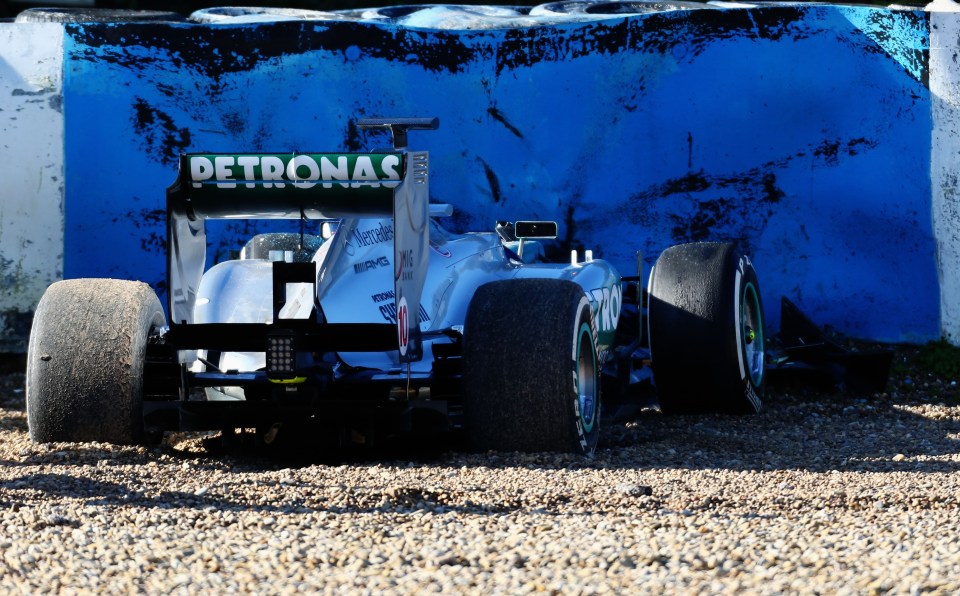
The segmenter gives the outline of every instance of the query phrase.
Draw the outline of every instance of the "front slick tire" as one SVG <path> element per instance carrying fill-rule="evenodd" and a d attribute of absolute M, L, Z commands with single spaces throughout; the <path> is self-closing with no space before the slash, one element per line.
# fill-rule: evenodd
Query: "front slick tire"
<path fill-rule="evenodd" d="M 590 455 L 595 449 L 598 440 L 600 410 L 599 363 L 596 351 L 596 334 L 589 302 L 581 287 L 570 281 L 547 279 L 521 279 L 488 283 L 480 287 L 470 303 L 464 329 L 463 374 L 465 427 L 469 449 L 476 451 L 570 452 Z"/>
<path fill-rule="evenodd" d="M 650 348 L 654 378 L 662 412 L 670 414 L 700 414 L 707 413 L 752 414 L 761 410 L 764 378 L 764 343 L 762 310 L 759 282 L 749 258 L 739 254 L 729 243 L 695 243 L 673 246 L 664 251 L 655 264 L 650 276 L 648 315 Z"/>
<path fill-rule="evenodd" d="M 28 350 L 26 389 L 26 403 L 30 437 L 35 442 L 79 442 L 92 441 L 119 444 L 139 444 L 145 441 L 143 422 L 143 374 L 147 342 L 150 334 L 164 325 L 163 310 L 153 290 L 144 283 L 104 279 L 78 279 L 54 283 L 47 289 L 36 310 Z"/>

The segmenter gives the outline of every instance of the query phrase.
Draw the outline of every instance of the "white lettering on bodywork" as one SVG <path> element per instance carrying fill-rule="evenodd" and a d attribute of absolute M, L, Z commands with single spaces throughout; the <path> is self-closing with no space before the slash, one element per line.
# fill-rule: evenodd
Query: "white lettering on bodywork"
<path fill-rule="evenodd" d="M 264 182 L 263 187 L 268 188 L 276 187 L 277 188 L 284 188 L 283 178 L 284 166 L 282 160 L 274 156 L 265 156 L 261 158 L 261 171 Z M 273 180 L 278 181 L 273 183 L 265 182 L 268 180 Z"/>
<path fill-rule="evenodd" d="M 244 179 L 252 181 L 245 184 L 246 188 L 256 188 L 256 183 L 252 182 L 255 178 L 254 168 L 260 161 L 258 157 L 254 156 L 241 156 L 237 158 L 237 165 L 243 167 Z"/>
<path fill-rule="evenodd" d="M 193 181 L 193 188 L 202 188 L 202 180 L 207 180 L 212 178 L 214 174 L 214 166 L 212 161 L 205 157 L 192 157 L 190 161 L 191 177 Z"/>
<path fill-rule="evenodd" d="M 328 158 L 322 157 L 320 161 L 322 178 L 326 181 L 331 180 L 349 180 L 349 174 L 347 158 L 343 156 L 339 156 L 336 166 Z M 323 188 L 332 188 L 332 184 L 328 182 L 324 182 Z M 343 188 L 348 185 L 342 184 Z"/>
<path fill-rule="evenodd" d="M 604 332 L 615 331 L 618 323 L 621 306 L 622 290 L 619 284 L 615 286 L 595 289 L 590 292 L 591 301 L 596 304 L 596 317 L 600 330 Z"/>
<path fill-rule="evenodd" d="M 293 180 L 294 188 L 310 188 L 316 185 L 314 181 L 319 179 L 321 175 L 320 168 L 314 160 L 308 156 L 302 155 L 297 155 L 287 164 L 287 178 Z M 308 171 L 307 176 L 300 176 L 301 167 L 305 167 Z"/>
<path fill-rule="evenodd" d="M 217 156 L 214 160 L 215 171 L 218 182 L 218 188 L 235 188 L 236 184 L 233 182 L 222 182 L 225 181 L 233 181 L 232 174 L 229 168 L 234 165 L 235 162 L 233 157 L 229 156 Z"/>

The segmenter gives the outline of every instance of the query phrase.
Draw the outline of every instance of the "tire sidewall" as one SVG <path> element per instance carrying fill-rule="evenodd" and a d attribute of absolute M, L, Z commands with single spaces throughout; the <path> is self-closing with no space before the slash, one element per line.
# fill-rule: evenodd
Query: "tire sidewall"
<path fill-rule="evenodd" d="M 743 405 L 744 411 L 760 411 L 762 407 L 762 398 L 765 376 L 762 365 L 760 369 L 760 377 L 758 382 L 751 374 L 748 360 L 746 339 L 743 334 L 745 310 L 750 307 L 750 302 L 755 301 L 760 319 L 759 336 L 761 342 L 765 341 L 763 330 L 763 311 L 758 279 L 750 258 L 735 251 L 731 251 L 730 262 L 735 273 L 732 280 L 732 291 L 733 303 L 730 312 L 732 319 L 731 349 L 735 357 L 736 370 L 745 401 Z"/>
<path fill-rule="evenodd" d="M 599 380 L 599 356 L 597 352 L 597 342 L 598 334 L 594 318 L 587 298 L 584 294 L 576 305 L 573 318 L 575 322 L 572 335 L 572 403 L 574 410 L 576 444 L 584 454 L 592 454 L 596 446 L 599 434 L 601 407 Z M 589 356 L 592 362 L 593 379 L 589 381 L 592 386 L 593 413 L 584 412 L 580 399 L 581 383 L 587 381 L 580 378 L 579 363 L 584 343 L 584 334 L 588 336 Z"/>

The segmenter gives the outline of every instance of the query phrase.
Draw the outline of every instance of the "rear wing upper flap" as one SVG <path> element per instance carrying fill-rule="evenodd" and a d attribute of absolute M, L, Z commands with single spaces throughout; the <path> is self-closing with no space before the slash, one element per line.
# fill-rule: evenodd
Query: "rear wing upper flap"
<path fill-rule="evenodd" d="M 312 154 L 308 153 L 264 154 L 185 154 L 181 156 L 178 183 L 183 212 L 192 219 L 336 219 L 344 217 L 387 217 L 392 215 L 393 190 L 400 185 L 405 174 L 406 151 L 367 153 Z"/>

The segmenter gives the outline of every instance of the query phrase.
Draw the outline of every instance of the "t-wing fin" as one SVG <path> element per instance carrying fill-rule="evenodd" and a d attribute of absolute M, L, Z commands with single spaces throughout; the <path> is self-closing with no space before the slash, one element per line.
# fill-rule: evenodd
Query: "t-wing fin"
<path fill-rule="evenodd" d="M 363 129 L 369 129 L 382 128 L 390 130 L 393 138 L 393 144 L 395 149 L 402 149 L 407 147 L 407 130 L 435 130 L 439 128 L 439 119 L 435 117 L 433 118 L 368 118 L 357 120 L 357 127 Z"/>

